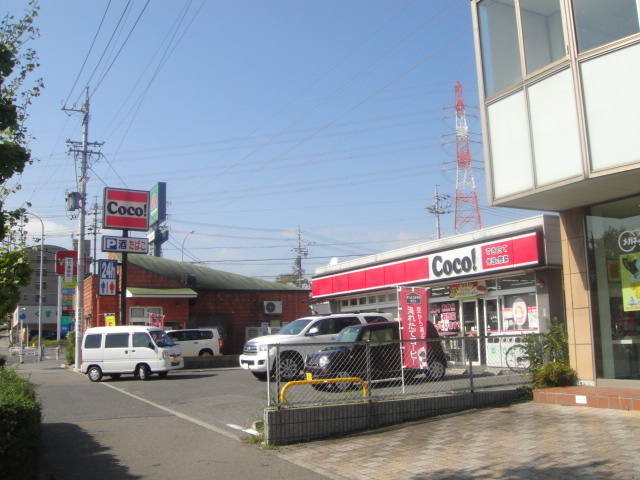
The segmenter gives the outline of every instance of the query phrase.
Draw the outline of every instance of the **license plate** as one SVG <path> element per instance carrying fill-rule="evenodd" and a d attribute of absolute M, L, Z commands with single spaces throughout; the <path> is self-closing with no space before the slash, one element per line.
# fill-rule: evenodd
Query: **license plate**
<path fill-rule="evenodd" d="M 179 358 L 177 357 L 173 357 L 172 360 L 172 364 L 174 365 L 179 364 Z"/>

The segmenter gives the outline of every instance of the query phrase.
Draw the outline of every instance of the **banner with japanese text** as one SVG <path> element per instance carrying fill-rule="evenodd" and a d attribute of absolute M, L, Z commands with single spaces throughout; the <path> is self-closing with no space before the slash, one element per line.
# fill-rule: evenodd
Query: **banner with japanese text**
<path fill-rule="evenodd" d="M 164 328 L 164 323 L 165 315 L 151 314 L 150 315 L 150 326 L 155 327 Z"/>
<path fill-rule="evenodd" d="M 399 316 L 401 324 L 401 339 L 405 341 L 403 343 L 403 364 L 405 368 L 424 369 L 428 368 L 427 357 L 427 342 L 423 340 L 427 339 L 428 297 L 427 290 L 423 288 L 414 288 L 398 287 L 398 300 Z M 422 340 L 420 341 L 406 341 L 407 340 Z"/>

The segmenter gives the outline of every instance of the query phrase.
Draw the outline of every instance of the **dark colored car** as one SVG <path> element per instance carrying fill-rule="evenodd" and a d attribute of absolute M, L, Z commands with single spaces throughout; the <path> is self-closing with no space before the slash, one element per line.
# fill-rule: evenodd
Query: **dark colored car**
<path fill-rule="evenodd" d="M 431 380 L 441 380 L 445 374 L 447 363 L 447 358 L 442 346 L 438 332 L 432 323 L 427 322 L 427 348 L 419 352 L 425 368 L 403 368 L 399 326 L 399 321 L 350 326 L 342 330 L 332 345 L 307 356 L 304 370 L 306 374 L 311 374 L 312 379 L 321 379 L 358 377 L 366 381 L 370 379 L 388 379 L 401 377 L 404 369 L 404 379 L 412 379 L 417 375 L 423 373 Z M 317 388 L 330 387 L 337 389 L 345 389 L 351 386 L 346 383 L 324 384 L 313 385 Z"/>
<path fill-rule="evenodd" d="M 42 340 L 56 340 L 57 336 L 56 331 L 52 330 L 42 330 Z M 39 331 L 37 330 L 30 330 L 29 332 L 28 341 L 31 341 L 33 338 L 38 337 Z M 62 335 L 61 334 L 61 339 L 62 339 L 66 336 Z"/>

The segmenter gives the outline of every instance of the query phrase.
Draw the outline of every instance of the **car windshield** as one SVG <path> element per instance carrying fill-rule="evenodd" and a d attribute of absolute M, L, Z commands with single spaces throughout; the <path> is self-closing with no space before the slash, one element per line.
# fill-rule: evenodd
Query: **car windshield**
<path fill-rule="evenodd" d="M 175 346 L 175 344 L 171 338 L 163 331 L 153 331 L 149 333 L 158 347 L 162 347 Z"/>
<path fill-rule="evenodd" d="M 307 318 L 302 318 L 304 319 L 299 319 L 289 324 L 282 329 L 276 334 L 283 335 L 296 335 L 302 332 L 304 329 L 313 319 Z"/>
<path fill-rule="evenodd" d="M 361 329 L 356 327 L 347 327 L 342 330 L 335 339 L 335 343 L 348 343 L 355 342 Z"/>

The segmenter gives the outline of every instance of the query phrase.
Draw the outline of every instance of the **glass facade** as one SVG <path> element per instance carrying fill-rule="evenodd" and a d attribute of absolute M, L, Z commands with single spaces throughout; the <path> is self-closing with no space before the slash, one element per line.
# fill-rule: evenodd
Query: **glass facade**
<path fill-rule="evenodd" d="M 579 53 L 596 48 L 639 32 L 639 14 L 640 8 L 637 0 L 573 0 L 574 21 L 576 26 L 576 34 Z"/>
<path fill-rule="evenodd" d="M 597 377 L 607 379 L 638 379 L 640 367 L 638 352 L 640 341 L 640 196 L 591 207 L 587 210 L 588 260 L 590 272 L 594 325 L 596 368 Z"/>

